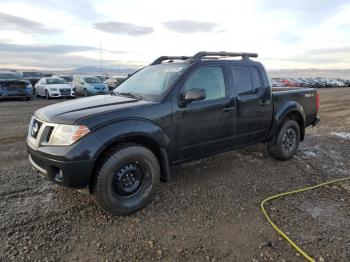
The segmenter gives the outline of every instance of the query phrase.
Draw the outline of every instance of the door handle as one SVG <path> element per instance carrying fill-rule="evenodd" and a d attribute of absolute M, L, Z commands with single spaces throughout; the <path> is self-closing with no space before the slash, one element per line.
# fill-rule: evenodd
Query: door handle
<path fill-rule="evenodd" d="M 261 106 L 262 104 L 262 106 L 270 104 L 270 100 L 261 99 L 259 102 Z"/>
<path fill-rule="evenodd" d="M 231 107 L 227 107 L 223 108 L 223 111 L 226 112 L 234 110 L 236 108 L 233 106 L 229 106 Z"/>

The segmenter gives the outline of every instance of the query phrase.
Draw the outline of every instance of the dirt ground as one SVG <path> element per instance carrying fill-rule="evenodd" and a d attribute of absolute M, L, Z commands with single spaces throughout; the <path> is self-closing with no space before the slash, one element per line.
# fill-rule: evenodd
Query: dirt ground
<path fill-rule="evenodd" d="M 0 261 L 16 260 L 39 261 L 73 260 L 82 261 L 289 261 L 302 261 L 302 257 L 272 229 L 263 216 L 259 207 L 261 201 L 270 195 L 350 175 L 350 88 L 320 90 L 321 97 L 320 124 L 307 130 L 306 137 L 296 157 L 289 161 L 283 162 L 272 159 L 268 154 L 264 145 L 253 146 L 239 151 L 222 154 L 174 168 L 172 180 L 168 183 L 162 183 L 153 202 L 140 212 L 128 217 L 112 217 L 97 208 L 90 197 L 73 190 L 55 185 L 38 176 L 31 168 L 26 154 L 25 141 L 26 131 L 31 115 L 36 109 L 62 100 L 46 101 L 42 98 L 31 101 L 1 101 L 0 107 Z M 350 261 L 350 182 L 343 182 L 327 187 L 275 200 L 267 208 L 275 222 L 307 252 L 319 261 Z"/>

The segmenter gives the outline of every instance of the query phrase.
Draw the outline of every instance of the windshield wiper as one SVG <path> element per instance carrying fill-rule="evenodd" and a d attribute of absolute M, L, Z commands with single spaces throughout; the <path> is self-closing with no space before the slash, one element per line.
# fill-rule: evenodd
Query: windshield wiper
<path fill-rule="evenodd" d="M 132 98 L 139 100 L 143 99 L 142 98 L 141 96 L 134 94 L 130 92 L 111 92 L 111 94 L 116 95 L 124 96 Z"/>

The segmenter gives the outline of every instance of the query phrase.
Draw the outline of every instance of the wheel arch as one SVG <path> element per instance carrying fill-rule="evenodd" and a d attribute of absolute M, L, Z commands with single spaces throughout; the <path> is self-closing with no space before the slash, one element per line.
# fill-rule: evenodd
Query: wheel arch
<path fill-rule="evenodd" d="M 283 124 L 286 120 L 286 119 L 290 119 L 295 120 L 298 124 L 300 128 L 300 141 L 303 141 L 305 136 L 305 122 L 306 122 L 304 109 L 303 108 L 301 104 L 295 101 L 290 101 L 285 104 L 276 112 L 274 117 L 272 126 L 271 131 L 268 137 L 267 141 L 275 141 L 276 136 L 279 130 Z"/>
<path fill-rule="evenodd" d="M 170 177 L 170 169 L 167 148 L 170 141 L 166 134 L 157 126 L 147 121 L 131 120 L 127 120 L 105 126 L 95 133 L 104 145 L 104 147 L 95 154 L 95 163 L 89 179 L 90 183 L 89 188 L 91 192 L 92 183 L 97 174 L 97 170 L 104 158 L 112 149 L 121 144 L 126 143 L 134 143 L 145 147 L 152 151 L 158 159 L 161 170 L 161 181 L 168 181 Z M 143 129 L 138 129 L 136 128 L 141 125 Z M 114 133 L 113 130 L 117 131 L 119 134 Z M 124 128 L 129 130 L 125 132 Z"/>

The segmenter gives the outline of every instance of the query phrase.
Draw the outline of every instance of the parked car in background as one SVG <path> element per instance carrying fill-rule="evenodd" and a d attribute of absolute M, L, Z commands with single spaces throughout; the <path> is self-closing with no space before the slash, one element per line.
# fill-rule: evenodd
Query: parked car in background
<path fill-rule="evenodd" d="M 35 96 L 45 96 L 47 100 L 53 97 L 75 97 L 75 92 L 73 89 L 71 84 L 66 82 L 63 78 L 49 77 L 51 78 L 43 78 L 39 80 L 35 86 L 34 91 Z"/>
<path fill-rule="evenodd" d="M 72 83 L 73 82 L 73 78 L 75 78 L 71 75 L 59 75 L 59 77 L 63 79 L 68 83 Z"/>
<path fill-rule="evenodd" d="M 21 72 L 21 73 L 24 79 L 30 81 L 30 83 L 33 85 L 31 86 L 35 86 L 35 85 L 41 78 L 45 77 L 43 73 L 36 71 L 25 71 Z"/>
<path fill-rule="evenodd" d="M 108 86 L 109 90 L 112 90 L 116 88 L 119 84 L 118 78 L 113 76 L 111 77 L 109 77 L 104 83 Z"/>
<path fill-rule="evenodd" d="M 26 100 L 30 100 L 32 96 L 33 92 L 32 84 L 28 81 L 23 79 L 22 75 L 16 72 L 12 71 L 0 71 L 0 99 L 9 98 L 25 98 Z"/>
<path fill-rule="evenodd" d="M 85 96 L 102 94 L 106 94 L 110 91 L 109 90 L 107 86 L 100 78 L 92 76 L 75 76 L 73 80 L 73 88 L 75 88 L 76 94 Z"/>
<path fill-rule="evenodd" d="M 94 77 L 96 77 L 103 81 L 104 81 L 108 78 L 107 77 L 99 75 L 95 75 Z"/>

